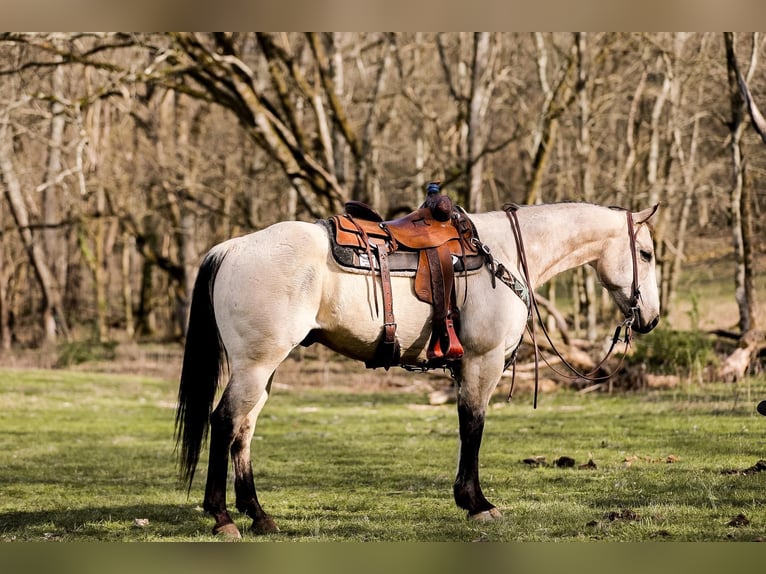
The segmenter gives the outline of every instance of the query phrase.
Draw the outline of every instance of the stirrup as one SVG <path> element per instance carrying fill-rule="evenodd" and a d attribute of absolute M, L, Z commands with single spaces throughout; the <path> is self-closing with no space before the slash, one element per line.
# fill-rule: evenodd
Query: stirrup
<path fill-rule="evenodd" d="M 447 361 L 459 359 L 463 356 L 464 352 L 463 347 L 458 338 L 454 328 L 453 319 L 447 318 L 444 324 L 444 332 L 438 337 L 435 332 L 427 354 L 428 361 L 437 360 L 445 360 Z M 444 339 L 444 345 L 441 344 Z"/>

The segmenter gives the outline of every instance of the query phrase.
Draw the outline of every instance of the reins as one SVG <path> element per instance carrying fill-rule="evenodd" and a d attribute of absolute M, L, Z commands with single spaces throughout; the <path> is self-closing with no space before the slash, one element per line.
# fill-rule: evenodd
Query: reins
<path fill-rule="evenodd" d="M 638 284 L 638 265 L 636 251 L 636 234 L 631 212 L 626 210 L 628 232 L 632 259 L 632 274 L 631 297 L 629 304 L 629 311 L 626 315 L 624 321 L 618 325 L 613 336 L 611 345 L 606 355 L 593 369 L 586 373 L 580 371 L 562 356 L 556 347 L 552 340 L 541 315 L 534 291 L 531 286 L 525 248 L 517 213 L 519 206 L 515 204 L 503 206 L 507 216 L 516 241 L 519 265 L 528 287 L 530 316 L 534 313 L 538 317 L 536 322 L 532 316 L 531 326 L 527 323 L 527 328 L 533 345 L 535 373 L 534 396 L 533 407 L 537 408 L 537 403 L 539 383 L 539 359 L 541 355 L 546 364 L 557 374 L 571 379 L 580 378 L 593 382 L 600 382 L 610 379 L 620 368 L 625 358 L 626 353 L 632 339 L 632 325 L 638 315 L 638 303 L 640 299 L 640 290 Z M 538 321 L 543 332 L 554 353 L 567 368 L 572 372 L 574 376 L 561 372 L 552 366 L 545 357 L 540 354 L 536 334 L 536 325 Z M 599 376 L 594 376 L 603 366 L 611 355 L 621 338 L 621 330 L 625 328 L 624 342 L 626 346 L 626 351 L 622 356 L 618 367 L 611 375 Z M 512 380 L 508 400 L 512 398 L 513 389 L 515 380 L 515 353 L 514 355 Z"/>

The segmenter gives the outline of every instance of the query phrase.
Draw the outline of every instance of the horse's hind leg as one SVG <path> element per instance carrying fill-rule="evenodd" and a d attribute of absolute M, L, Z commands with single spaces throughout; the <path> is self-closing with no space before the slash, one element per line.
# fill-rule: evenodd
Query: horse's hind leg
<path fill-rule="evenodd" d="M 211 416 L 209 458 L 208 468 L 203 509 L 214 518 L 215 522 L 213 533 L 235 538 L 242 537 L 228 512 L 226 504 L 226 488 L 228 468 L 228 454 L 234 431 L 234 421 L 228 417 L 223 400 L 213 412 Z"/>
<path fill-rule="evenodd" d="M 253 521 L 251 529 L 255 534 L 266 534 L 280 531 L 271 517 L 265 512 L 259 503 L 254 482 L 254 478 L 251 459 L 251 443 L 258 415 L 267 400 L 273 373 L 265 392 L 261 395 L 261 399 L 247 416 L 235 438 L 231 448 L 231 454 L 235 476 L 236 507 L 241 512 L 250 517 Z"/>
<path fill-rule="evenodd" d="M 256 515 L 256 507 L 265 518 L 265 515 L 255 499 L 255 489 L 252 479 L 252 470 L 249 465 L 249 444 L 257 417 L 268 397 L 267 385 L 273 370 L 253 369 L 235 369 L 217 407 L 211 416 L 209 462 L 203 509 L 215 518 L 213 533 L 238 538 L 240 534 L 227 509 L 226 494 L 229 454 L 231 449 L 237 473 L 236 483 L 249 485 L 243 492 L 251 491 L 254 506 L 247 506 L 246 510 Z M 242 443 L 248 444 L 246 451 L 248 464 L 244 464 Z M 239 499 L 247 500 L 247 494 L 243 494 Z"/>

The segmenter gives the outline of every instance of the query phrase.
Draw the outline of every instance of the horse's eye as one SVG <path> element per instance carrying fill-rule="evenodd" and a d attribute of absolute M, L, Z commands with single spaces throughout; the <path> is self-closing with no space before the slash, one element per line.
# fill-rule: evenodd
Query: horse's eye
<path fill-rule="evenodd" d="M 641 259 L 645 262 L 651 262 L 652 258 L 652 253 L 649 251 L 644 250 L 640 250 L 640 255 Z"/>

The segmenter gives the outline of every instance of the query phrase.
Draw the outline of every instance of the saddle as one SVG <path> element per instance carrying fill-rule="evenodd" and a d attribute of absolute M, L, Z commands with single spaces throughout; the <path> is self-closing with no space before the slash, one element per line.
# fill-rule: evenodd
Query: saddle
<path fill-rule="evenodd" d="M 391 288 L 391 260 L 417 260 L 414 281 L 414 291 L 417 298 L 432 305 L 432 333 L 427 352 L 427 368 L 441 366 L 462 357 L 463 349 L 457 334 L 459 327 L 459 312 L 456 302 L 455 269 L 468 270 L 468 260 L 478 261 L 482 258 L 472 240 L 475 235 L 474 227 L 462 209 L 455 207 L 449 197 L 441 194 L 438 182 L 429 183 L 426 201 L 416 211 L 397 219 L 384 221 L 378 212 L 364 203 L 354 201 L 345 203 L 345 213 L 330 218 L 332 241 L 336 246 L 353 250 L 365 262 L 372 273 L 380 273 L 384 318 L 383 328 L 374 359 L 366 363 L 368 368 L 385 367 L 400 364 L 400 348 L 397 340 Z"/>

